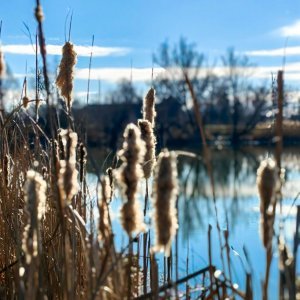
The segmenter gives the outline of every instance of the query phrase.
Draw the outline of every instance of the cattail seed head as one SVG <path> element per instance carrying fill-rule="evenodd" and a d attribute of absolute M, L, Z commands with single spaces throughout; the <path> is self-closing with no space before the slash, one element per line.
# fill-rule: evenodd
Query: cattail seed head
<path fill-rule="evenodd" d="M 6 70 L 4 58 L 3 52 L 0 49 L 0 79 L 4 77 L 5 75 Z"/>
<path fill-rule="evenodd" d="M 23 104 L 23 108 L 26 109 L 27 109 L 30 101 L 28 97 L 26 96 L 25 95 L 22 99 Z"/>
<path fill-rule="evenodd" d="M 111 234 L 111 229 L 109 219 L 109 214 L 108 203 L 110 195 L 110 191 L 109 180 L 107 176 L 103 176 L 101 179 L 100 184 L 100 188 L 101 192 L 99 196 L 98 206 L 99 212 L 99 231 L 98 240 L 104 242 L 109 242 L 108 240 Z"/>
<path fill-rule="evenodd" d="M 38 236 L 37 234 L 40 223 L 45 213 L 46 203 L 46 190 L 47 186 L 41 175 L 33 170 L 29 170 L 27 173 L 25 185 L 24 187 L 25 201 L 26 202 L 25 213 L 27 221 L 24 231 L 22 246 L 24 252 L 26 256 L 26 263 L 29 264 L 32 258 L 38 256 Z"/>
<path fill-rule="evenodd" d="M 155 92 L 154 88 L 151 87 L 146 96 L 144 100 L 143 107 L 143 119 L 147 120 L 151 123 L 153 128 L 154 128 L 155 124 L 156 111 L 155 110 Z"/>
<path fill-rule="evenodd" d="M 155 171 L 153 204 L 154 212 L 153 216 L 155 227 L 156 241 L 154 251 L 164 251 L 166 256 L 169 256 L 172 240 L 176 233 L 178 226 L 176 206 L 176 202 L 178 191 L 177 169 L 176 162 L 176 153 L 163 150 L 159 155 Z"/>
<path fill-rule="evenodd" d="M 115 172 L 118 183 L 120 187 L 125 201 L 121 210 L 121 220 L 123 227 L 130 236 L 135 231 L 139 231 L 144 230 L 143 216 L 136 199 L 138 190 L 139 182 L 143 176 L 141 165 L 143 161 L 145 152 L 145 144 L 141 138 L 141 134 L 139 128 L 133 124 L 128 124 L 124 133 L 124 138 L 123 149 L 119 153 L 123 162 L 119 169 Z"/>
<path fill-rule="evenodd" d="M 59 144 L 62 149 L 60 150 L 62 151 L 64 155 L 64 159 L 73 163 L 76 163 L 76 147 L 78 142 L 78 138 L 77 133 L 72 131 L 73 130 L 67 130 L 61 129 L 63 130 L 60 130 L 58 135 L 59 137 Z"/>
<path fill-rule="evenodd" d="M 113 169 L 114 168 L 110 167 L 106 170 L 106 174 L 108 175 L 110 190 L 109 203 L 112 201 L 114 190 L 114 184 Z"/>
<path fill-rule="evenodd" d="M 25 199 L 27 206 L 27 208 L 30 213 L 36 211 L 37 211 L 37 220 L 41 220 L 45 213 L 46 201 L 46 190 L 47 186 L 45 181 L 42 176 L 38 173 L 30 169 L 27 173 L 25 187 L 24 191 L 25 193 Z"/>
<path fill-rule="evenodd" d="M 61 136 L 61 143 L 64 149 L 65 155 L 65 160 L 60 160 L 60 168 L 58 182 L 61 198 L 67 202 L 64 204 L 69 204 L 74 196 L 77 194 L 78 190 L 78 181 L 77 183 L 78 172 L 76 168 L 76 150 L 77 142 L 78 138 L 76 133 L 70 130 L 61 130 L 60 134 Z"/>
<path fill-rule="evenodd" d="M 65 161 L 61 160 L 60 163 L 60 169 L 58 183 L 59 188 L 62 199 L 66 201 L 65 203 L 66 205 L 70 204 L 73 197 L 77 194 L 78 190 L 78 181 L 77 183 L 78 172 L 75 165 L 69 161 Z"/>
<path fill-rule="evenodd" d="M 276 166 L 276 162 L 272 159 L 268 158 L 270 159 L 263 160 L 260 165 L 257 171 L 257 185 L 260 198 L 260 206 L 262 211 L 267 210 L 269 206 L 275 199 L 276 188 L 278 183 L 278 171 Z"/>
<path fill-rule="evenodd" d="M 73 94 L 72 96 L 73 90 L 74 68 L 74 67 L 76 63 L 77 59 L 76 60 L 77 55 L 75 51 L 74 52 L 74 47 L 72 43 L 68 42 L 66 42 L 62 50 L 62 58 L 59 67 L 59 72 L 57 77 L 56 82 L 57 85 L 60 90 L 61 94 L 65 101 L 68 111 L 70 111 L 73 99 Z"/>
<path fill-rule="evenodd" d="M 260 200 L 260 214 L 261 212 L 260 221 L 260 227 L 261 237 L 264 247 L 267 248 L 271 246 L 272 242 L 273 233 L 274 215 L 273 206 L 276 200 L 276 191 L 278 183 L 278 170 L 276 166 L 276 162 L 271 158 L 262 161 L 257 171 L 257 184 Z"/>
<path fill-rule="evenodd" d="M 42 7 L 43 6 L 39 5 L 35 8 L 35 16 L 37 21 L 39 22 L 43 22 L 44 16 L 43 12 Z"/>
<path fill-rule="evenodd" d="M 83 182 L 84 177 L 84 173 L 87 159 L 87 152 L 86 148 L 83 143 L 80 143 L 79 148 L 79 156 L 80 172 L 80 182 Z"/>
<path fill-rule="evenodd" d="M 141 131 L 141 137 L 142 139 L 145 143 L 146 147 L 146 151 L 143 166 L 144 176 L 147 180 L 151 175 L 155 164 L 155 149 L 156 141 L 151 123 L 147 120 L 138 120 L 138 125 Z"/>

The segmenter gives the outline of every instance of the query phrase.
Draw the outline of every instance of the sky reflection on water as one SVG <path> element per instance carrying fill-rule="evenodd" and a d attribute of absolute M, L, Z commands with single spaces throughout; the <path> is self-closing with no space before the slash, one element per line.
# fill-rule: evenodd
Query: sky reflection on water
<path fill-rule="evenodd" d="M 228 223 L 229 235 L 229 243 L 232 248 L 230 253 L 234 280 L 241 288 L 245 289 L 245 273 L 242 268 L 251 269 L 253 275 L 254 299 L 260 299 L 260 282 L 264 275 L 265 263 L 265 251 L 260 240 L 259 227 L 259 199 L 257 195 L 256 180 L 256 173 L 260 160 L 272 154 L 267 149 L 259 148 L 245 148 L 235 152 L 231 149 L 216 150 L 212 151 L 213 171 L 215 183 L 216 203 L 221 230 L 226 229 Z M 194 272 L 208 265 L 208 253 L 207 232 L 209 223 L 212 227 L 212 244 L 213 262 L 218 268 L 222 268 L 219 243 L 216 227 L 216 218 L 214 206 L 211 194 L 209 179 L 204 168 L 200 154 L 197 158 L 178 156 L 178 170 L 180 185 L 180 194 L 178 204 L 179 225 L 178 238 L 178 264 L 179 278 L 185 276 L 187 271 Z M 289 215 L 284 224 L 285 238 L 291 247 L 296 226 L 295 223 L 296 207 L 291 208 L 292 201 L 300 191 L 300 155 L 295 148 L 288 148 L 282 155 L 282 165 L 286 170 L 286 182 L 283 188 L 283 216 Z M 128 240 L 121 228 L 119 221 L 119 209 L 121 201 L 117 191 L 111 207 L 116 244 L 121 248 L 126 245 Z M 271 271 L 271 276 L 269 285 L 270 299 L 277 299 L 278 287 L 278 258 L 275 250 Z M 243 252 L 243 246 L 247 249 L 252 264 L 248 265 Z M 89 181 L 94 183 L 94 188 L 97 181 L 95 175 L 89 174 Z M 162 263 L 163 254 L 158 254 L 159 262 Z M 278 234 L 278 218 L 274 228 Z M 143 202 L 143 194 L 139 199 Z M 189 255 L 188 265 L 186 259 Z M 145 191 L 145 185 L 141 189 Z M 299 269 L 299 259 L 297 265 Z"/>

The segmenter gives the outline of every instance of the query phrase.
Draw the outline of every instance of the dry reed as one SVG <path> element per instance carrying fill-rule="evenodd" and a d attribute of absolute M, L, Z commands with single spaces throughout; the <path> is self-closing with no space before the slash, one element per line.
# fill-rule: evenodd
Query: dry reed
<path fill-rule="evenodd" d="M 154 188 L 153 207 L 154 209 L 153 216 L 156 238 L 154 249 L 154 251 L 164 251 L 166 256 L 169 256 L 173 237 L 176 235 L 176 231 L 178 226 L 176 206 L 176 202 L 178 191 L 176 156 L 175 152 L 170 152 L 164 149 L 159 155 L 155 171 Z"/>

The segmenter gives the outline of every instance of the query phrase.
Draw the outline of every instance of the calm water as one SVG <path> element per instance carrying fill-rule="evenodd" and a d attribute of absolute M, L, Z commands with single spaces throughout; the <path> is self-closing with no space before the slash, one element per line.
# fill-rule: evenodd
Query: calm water
<path fill-rule="evenodd" d="M 212 156 L 217 203 L 217 207 L 221 229 L 229 228 L 229 243 L 232 248 L 231 255 L 234 282 L 243 290 L 245 286 L 245 276 L 244 267 L 249 268 L 243 253 L 243 246 L 248 250 L 253 277 L 254 299 L 261 299 L 260 282 L 264 276 L 265 264 L 265 252 L 260 239 L 259 230 L 259 201 L 256 186 L 256 171 L 260 161 L 268 156 L 273 155 L 271 150 L 260 148 L 245 148 L 238 151 L 223 149 L 212 151 Z M 179 220 L 178 243 L 179 269 L 179 278 L 185 276 L 187 272 L 194 272 L 208 265 L 208 259 L 207 232 L 209 224 L 213 226 L 212 235 L 213 264 L 221 269 L 220 249 L 216 225 L 216 218 L 209 180 L 204 168 L 200 153 L 197 158 L 178 156 L 178 169 L 181 191 L 178 204 Z M 283 216 L 289 215 L 284 224 L 285 237 L 289 245 L 292 245 L 293 235 L 295 231 L 295 220 L 296 208 L 291 209 L 291 204 L 300 190 L 300 153 L 297 148 L 287 148 L 283 154 L 282 159 L 282 165 L 286 170 L 286 182 L 283 188 Z M 114 230 L 116 234 L 116 242 L 120 247 L 125 246 L 128 241 L 120 226 L 118 219 L 118 212 L 121 201 L 117 193 L 110 209 L 114 220 Z M 271 268 L 271 274 L 269 290 L 270 299 L 277 299 L 278 283 L 278 260 L 276 250 Z M 92 184 L 96 184 L 96 176 L 90 173 L 88 178 Z M 161 263 L 163 255 L 157 255 Z M 104 169 L 110 165 L 99 165 Z M 277 232 L 278 226 L 274 225 Z M 295 203 L 300 204 L 300 200 Z M 187 255 L 189 259 L 187 264 Z"/>

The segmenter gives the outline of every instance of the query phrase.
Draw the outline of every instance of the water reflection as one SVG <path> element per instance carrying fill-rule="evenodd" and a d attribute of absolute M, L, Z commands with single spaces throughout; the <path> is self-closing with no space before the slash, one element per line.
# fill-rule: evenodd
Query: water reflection
<path fill-rule="evenodd" d="M 259 201 L 256 186 L 256 171 L 261 160 L 272 155 L 272 149 L 255 147 L 236 150 L 230 149 L 211 149 L 214 182 L 215 182 L 216 203 L 221 230 L 228 227 L 230 233 L 229 238 L 230 246 L 239 253 L 239 256 L 232 250 L 231 257 L 236 281 L 243 289 L 244 285 L 244 273 L 241 261 L 246 264 L 243 254 L 243 245 L 248 249 L 253 271 L 255 299 L 260 299 L 260 280 L 264 275 L 265 253 L 260 240 L 259 231 Z M 178 200 L 179 228 L 178 237 L 179 277 L 186 274 L 187 267 L 191 272 L 207 266 L 207 230 L 210 223 L 213 227 L 213 263 L 221 267 L 219 246 L 216 227 L 216 219 L 209 178 L 205 169 L 201 153 L 193 150 L 187 150 L 197 154 L 195 158 L 183 155 L 178 155 L 178 173 L 180 185 L 180 195 Z M 285 216 L 289 211 L 294 198 L 300 191 L 300 154 L 297 148 L 286 148 L 282 156 L 282 165 L 286 170 L 286 182 L 283 188 L 283 212 Z M 100 153 L 96 151 L 91 152 L 93 164 L 89 166 L 88 172 L 103 171 L 113 162 L 113 156 L 107 151 Z M 270 287 L 271 299 L 277 299 L 278 283 L 278 262 L 275 256 L 271 269 Z M 285 223 L 285 233 L 287 240 L 290 245 L 295 227 L 295 217 L 293 209 Z M 187 255 L 191 256 L 187 266 L 186 259 Z M 118 210 L 115 205 L 114 211 Z"/>

